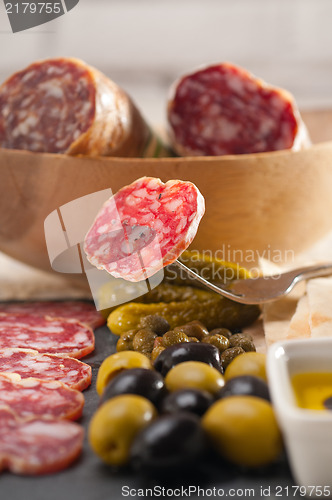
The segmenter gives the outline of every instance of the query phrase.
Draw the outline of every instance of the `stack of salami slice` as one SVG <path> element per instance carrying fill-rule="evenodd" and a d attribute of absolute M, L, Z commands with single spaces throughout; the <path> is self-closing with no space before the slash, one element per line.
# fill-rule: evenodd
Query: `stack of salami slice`
<path fill-rule="evenodd" d="M 68 301 L 66 302 L 40 302 L 0 304 L 0 468 L 23 474 L 42 474 L 58 471 L 73 462 L 81 452 L 84 434 L 81 426 L 71 421 L 81 417 L 84 404 L 84 398 L 81 392 L 91 384 L 91 366 L 78 360 L 94 350 L 94 336 L 92 328 L 102 325 L 104 320 L 91 304 L 84 302 Z"/>

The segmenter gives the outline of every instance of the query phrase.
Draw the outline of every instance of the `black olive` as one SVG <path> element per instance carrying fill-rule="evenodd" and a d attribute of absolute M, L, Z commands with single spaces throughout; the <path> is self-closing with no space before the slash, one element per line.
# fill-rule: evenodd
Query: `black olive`
<path fill-rule="evenodd" d="M 244 395 L 255 396 L 270 401 L 270 396 L 268 386 L 265 381 L 258 377 L 247 375 L 238 376 L 228 380 L 224 386 L 219 392 L 218 395 L 219 398 L 224 398 L 229 396 Z"/>
<path fill-rule="evenodd" d="M 242 333 L 242 329 L 240 328 L 235 328 L 232 330 L 232 334 L 240 334 Z"/>
<path fill-rule="evenodd" d="M 184 412 L 180 412 L 176 414 L 165 415 L 158 418 L 140 432 L 136 437 L 132 445 L 131 452 L 131 462 L 133 467 L 136 471 L 150 474 L 159 471 L 181 468 L 181 470 L 189 465 L 199 461 L 206 449 L 206 437 L 200 423 L 200 419 L 195 415 Z"/>
<path fill-rule="evenodd" d="M 157 407 L 167 392 L 163 378 L 159 373 L 149 369 L 139 368 L 132 368 L 134 369 L 124 370 L 111 380 L 105 388 L 100 399 L 101 404 L 114 397 L 123 394 L 134 394 L 142 396 L 148 399 Z"/>
<path fill-rule="evenodd" d="M 165 397 L 161 405 L 160 409 L 162 413 L 175 413 L 180 411 L 184 411 L 194 413 L 200 416 L 202 416 L 215 400 L 213 396 L 208 392 L 196 389 L 182 389 L 172 393 Z"/>
<path fill-rule="evenodd" d="M 329 410 L 332 410 L 332 397 L 330 397 L 326 399 L 323 404 L 324 404 L 324 407 Z"/>
<path fill-rule="evenodd" d="M 210 344 L 190 342 L 186 342 L 170 346 L 160 353 L 154 364 L 155 369 L 165 376 L 171 368 L 180 363 L 187 361 L 198 361 L 206 363 L 222 372 L 220 361 L 220 352 L 216 347 Z"/>

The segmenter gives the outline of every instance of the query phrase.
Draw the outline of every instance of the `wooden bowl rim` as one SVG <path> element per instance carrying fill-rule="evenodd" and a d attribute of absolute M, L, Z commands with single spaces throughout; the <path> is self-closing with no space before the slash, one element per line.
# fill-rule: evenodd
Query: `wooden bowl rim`
<path fill-rule="evenodd" d="M 45 160 L 52 160 L 97 161 L 103 163 L 118 163 L 131 164 L 139 162 L 148 165 L 159 163 L 174 164 L 200 163 L 205 162 L 211 164 L 219 164 L 231 162 L 246 162 L 253 159 L 264 160 L 270 160 L 280 158 L 287 156 L 294 156 L 308 152 L 317 151 L 332 148 L 332 141 L 327 141 L 314 144 L 308 148 L 295 151 L 291 150 L 280 150 L 276 151 L 236 155 L 212 156 L 199 156 L 177 157 L 144 158 L 136 157 L 118 157 L 94 156 L 82 155 L 72 156 L 64 154 L 46 153 L 37 153 L 26 150 L 17 150 L 0 148 L 0 164 L 2 154 L 9 155 L 15 155 L 19 157 L 31 156 Z"/>

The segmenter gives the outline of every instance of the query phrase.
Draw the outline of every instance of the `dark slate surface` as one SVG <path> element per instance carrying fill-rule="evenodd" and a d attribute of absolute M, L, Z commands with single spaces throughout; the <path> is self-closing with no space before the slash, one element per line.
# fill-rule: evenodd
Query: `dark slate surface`
<path fill-rule="evenodd" d="M 123 471 L 113 471 L 102 463 L 90 449 L 86 438 L 84 449 L 79 461 L 69 468 L 57 474 L 37 477 L 26 477 L 18 476 L 5 472 L 0 477 L 0 499 L 16 500 L 115 500 L 127 497 L 122 495 L 122 488 L 126 486 L 137 490 L 141 488 L 177 488 L 193 486 L 209 489 L 214 488 L 223 488 L 225 492 L 224 496 L 234 496 L 230 488 L 254 489 L 254 492 L 235 496 L 249 496 L 257 498 L 264 497 L 261 493 L 261 488 L 271 488 L 268 496 L 273 497 L 280 492 L 279 497 L 294 496 L 292 489 L 292 479 L 285 459 L 266 471 L 253 472 L 243 471 L 227 466 L 217 459 L 211 459 L 201 464 L 198 471 L 193 471 L 184 477 L 179 470 L 179 477 L 169 477 L 162 479 L 145 479 L 136 475 L 129 470 Z M 101 363 L 106 356 L 114 352 L 117 337 L 111 334 L 106 326 L 96 330 L 96 349 L 94 353 L 83 360 L 93 367 L 93 379 L 92 386 L 84 392 L 86 400 L 83 417 L 80 423 L 87 429 L 89 421 L 98 404 L 98 398 L 95 388 L 95 381 L 98 369 Z M 138 496 L 145 498 L 153 498 L 158 496 L 157 490 L 155 496 L 148 492 L 143 497 L 142 492 L 137 492 Z M 190 499 L 202 498 L 202 493 L 199 495 L 191 490 Z M 181 493 L 181 497 L 185 497 L 188 489 Z M 287 496 L 287 485 L 290 491 Z"/>

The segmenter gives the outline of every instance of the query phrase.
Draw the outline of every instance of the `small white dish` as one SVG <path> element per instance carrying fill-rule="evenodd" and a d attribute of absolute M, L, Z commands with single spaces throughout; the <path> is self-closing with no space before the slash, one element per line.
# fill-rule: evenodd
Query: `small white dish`
<path fill-rule="evenodd" d="M 306 488 L 306 495 L 313 497 L 327 497 L 332 495 L 332 411 L 304 409 L 298 406 L 290 378 L 297 373 L 312 372 L 332 372 L 332 338 L 329 339 L 309 339 L 279 342 L 269 348 L 267 360 L 267 369 L 272 401 L 280 427 L 282 431 L 291 468 L 296 483 Z"/>

